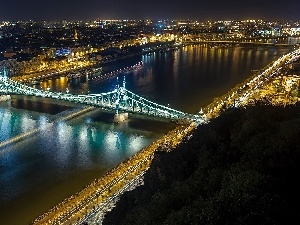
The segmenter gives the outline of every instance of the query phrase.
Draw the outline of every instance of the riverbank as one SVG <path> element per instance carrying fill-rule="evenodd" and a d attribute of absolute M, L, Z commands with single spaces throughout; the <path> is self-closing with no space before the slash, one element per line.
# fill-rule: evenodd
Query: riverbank
<path fill-rule="evenodd" d="M 289 191 L 293 185 L 293 181 L 297 175 L 290 180 L 290 174 L 299 170 L 285 165 L 294 160 L 299 162 L 299 157 L 294 158 L 297 150 L 293 147 L 287 150 L 294 143 L 298 141 L 299 129 L 290 128 L 291 124 L 297 128 L 300 96 L 299 91 L 300 84 L 299 75 L 280 76 L 282 71 L 276 68 L 276 76 L 270 73 L 263 74 L 262 81 L 258 79 L 252 94 L 243 88 L 244 84 L 255 81 L 257 77 L 252 77 L 243 84 L 237 86 L 226 97 L 222 96 L 222 101 L 217 100 L 204 109 L 209 115 L 205 114 L 211 121 L 209 125 L 200 126 L 193 130 L 190 142 L 183 143 L 170 154 L 161 153 L 156 155 L 147 173 L 148 177 L 142 181 L 145 186 L 124 195 L 120 199 L 119 203 L 110 207 L 107 219 L 101 213 L 97 222 L 107 224 L 128 224 L 133 221 L 137 224 L 149 223 L 154 224 L 171 224 L 179 222 L 193 224 L 201 222 L 205 224 L 211 223 L 212 219 L 218 223 L 230 220 L 229 224 L 235 223 L 237 217 L 249 221 L 249 212 L 256 211 L 252 214 L 251 225 L 256 218 L 255 214 L 264 216 L 258 221 L 264 221 L 266 209 L 272 204 L 266 203 L 266 199 L 273 201 L 268 189 L 278 190 L 277 181 L 274 186 L 268 184 L 266 195 L 262 198 L 259 193 L 265 193 L 260 189 L 265 183 L 265 174 L 261 177 L 260 181 L 255 178 L 271 168 L 272 173 L 267 175 L 268 179 L 272 176 L 278 181 L 278 176 L 282 176 L 282 172 L 274 176 L 279 167 L 286 167 L 291 170 L 285 173 L 283 181 L 279 185 Z M 286 221 L 287 216 L 291 221 L 298 216 L 294 213 L 298 200 L 291 201 L 297 193 L 292 194 L 278 193 L 276 197 L 280 197 L 286 204 L 279 204 L 268 211 L 270 218 Z M 255 162 L 245 165 L 257 165 L 257 160 L 270 163 L 258 163 L 269 169 L 261 170 L 256 168 L 251 168 L 245 172 L 245 167 L 226 172 L 229 163 L 233 163 L 229 168 L 245 164 L 245 160 L 251 160 Z M 238 89 L 244 90 L 239 92 L 237 100 L 247 92 L 248 99 L 237 107 L 226 102 Z M 238 187 L 231 186 L 237 181 L 227 181 L 228 175 L 232 176 L 237 173 Z M 253 151 L 243 159 L 241 155 L 245 154 L 246 149 Z M 237 204 L 248 210 L 241 211 L 235 209 Z M 221 204 L 228 206 L 224 212 L 219 206 Z M 288 140 L 275 136 L 288 135 Z M 208 208 L 215 210 L 212 214 L 204 209 Z M 275 86 L 280 88 L 280 93 L 274 91 Z M 255 156 L 260 152 L 266 160 L 261 160 L 262 156 Z M 241 156 L 241 163 L 234 163 Z M 277 146 L 266 147 L 275 142 Z M 275 140 L 284 140 L 278 145 Z M 290 187 L 286 183 L 286 179 L 290 181 Z M 217 214 L 227 216 L 213 217 Z M 249 196 L 255 200 L 249 202 Z M 261 134 L 265 137 L 262 143 Z M 280 148 L 285 144 L 284 151 Z M 254 184 L 248 181 L 254 179 Z M 263 130 L 258 133 L 252 131 Z M 286 156 L 282 160 L 282 153 Z M 223 187 L 229 183 L 230 187 Z M 295 166 L 299 163 L 290 163 Z M 228 207 L 231 212 L 228 216 Z M 281 102 L 283 95 L 285 100 Z M 252 135 L 256 135 L 253 141 Z M 278 150 L 270 152 L 274 148 Z M 260 170 L 257 174 L 254 170 Z M 261 147 L 261 151 L 256 150 Z M 226 171 L 222 175 L 221 171 Z M 222 187 L 220 191 L 217 187 Z M 227 197 L 228 189 L 230 192 Z M 295 96 L 296 92 L 299 97 Z"/>
<path fill-rule="evenodd" d="M 247 83 L 251 81 L 252 80 L 256 80 L 256 76 L 260 76 L 257 74 L 247 80 L 243 84 L 239 84 L 228 93 L 224 96 L 221 97 L 222 101 L 219 100 L 219 98 L 217 99 L 202 110 L 206 113 L 202 115 L 206 118 L 211 119 L 212 119 L 219 116 L 223 112 L 231 108 L 231 102 L 235 102 L 230 98 L 228 98 L 228 96 L 232 97 L 233 95 L 232 94 L 237 92 L 236 90 L 240 89 L 241 91 L 238 92 L 238 95 L 234 96 L 237 100 L 246 93 L 248 93 L 248 89 L 246 89 L 243 87 L 245 83 Z M 115 205 L 109 205 L 106 207 L 101 206 L 106 210 L 101 210 L 103 211 L 97 210 L 98 214 L 91 216 L 86 216 L 86 218 L 84 222 L 90 221 L 94 221 L 97 216 L 98 220 L 97 222 L 102 222 L 103 219 L 105 215 L 105 212 L 107 212 L 113 209 Z M 170 146 L 170 142 L 167 141 L 163 143 L 155 150 L 169 151 L 173 149 L 172 144 Z M 190 132 L 196 129 L 191 129 L 192 130 L 188 133 L 184 135 L 186 140 L 192 137 L 192 132 Z M 117 191 L 114 196 L 114 198 L 120 198 L 120 195 Z M 176 134 L 175 132 L 175 136 L 171 138 L 170 137 L 166 140 L 168 140 L 176 139 Z M 266 67 L 266 70 L 269 70 L 270 67 L 272 67 L 273 63 Z M 255 91 L 257 92 L 261 89 L 257 89 Z M 263 77 L 264 80 L 265 76 L 266 78 L 268 74 Z M 256 82 L 258 83 L 261 81 L 257 80 Z M 211 109 L 213 109 L 213 114 L 211 110 Z M 268 83 L 267 81 L 263 84 Z M 263 86 L 259 87 L 262 89 Z M 295 99 L 291 97 L 291 99 L 293 99 L 294 100 Z M 242 106 L 245 107 L 245 104 Z M 161 138 L 164 139 L 164 137 Z M 278 67 L 280 66 L 279 64 Z M 278 75 L 279 71 L 277 74 Z M 223 106 L 225 105 L 226 107 Z M 91 213 L 94 214 L 96 213 Z"/>
<path fill-rule="evenodd" d="M 107 225 L 116 224 L 221 224 L 269 224 L 271 220 L 273 224 L 294 224 L 299 218 L 299 185 L 295 181 L 299 176 L 300 155 L 299 142 L 300 129 L 299 104 L 284 107 L 261 105 L 229 110 L 225 112 L 205 125 L 198 127 L 193 133 L 193 137 L 169 153 L 161 152 L 156 154 L 149 169 L 145 175 L 143 185 L 130 192 L 124 193 L 116 205 L 99 224 Z"/>
<path fill-rule="evenodd" d="M 47 71 L 35 73 L 27 74 L 21 74 L 17 76 L 12 77 L 11 79 L 16 81 L 30 85 L 33 85 L 41 81 L 48 80 L 56 77 L 63 76 L 67 77 L 70 79 L 78 78 L 87 76 L 92 79 L 92 78 L 97 79 L 106 79 L 111 78 L 111 73 L 102 74 L 102 66 L 122 60 L 141 55 L 150 54 L 154 52 L 158 52 L 163 51 L 165 52 L 170 51 L 177 50 L 180 46 L 169 43 L 165 43 L 154 47 L 147 50 L 141 49 L 136 52 L 131 52 L 114 57 L 103 60 L 95 61 L 88 61 L 85 66 L 81 66 L 77 68 L 67 68 L 56 71 L 52 69 Z M 124 67 L 124 72 L 126 69 Z M 136 66 L 138 65 L 133 65 Z"/>
<path fill-rule="evenodd" d="M 93 213 L 104 202 L 115 195 L 115 194 L 139 175 L 148 169 L 156 151 L 169 151 L 183 141 L 196 126 L 195 122 L 190 124 L 178 126 L 158 140 L 154 142 L 134 155 L 128 160 L 123 162 L 102 177 L 95 180 L 80 191 L 66 199 L 62 202 L 45 213 L 31 223 L 35 225 L 42 224 L 74 224 L 79 222 L 86 217 L 86 215 Z"/>

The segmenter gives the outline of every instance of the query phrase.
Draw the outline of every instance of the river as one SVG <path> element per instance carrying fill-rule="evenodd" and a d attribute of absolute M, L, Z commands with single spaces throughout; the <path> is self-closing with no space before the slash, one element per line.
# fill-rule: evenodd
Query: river
<path fill-rule="evenodd" d="M 173 128 L 175 124 L 165 119 L 159 119 L 145 116 L 129 115 L 129 121 L 115 125 L 112 121 L 113 113 L 100 110 L 96 108 L 70 120 L 57 120 L 66 114 L 81 109 L 86 106 L 55 100 L 24 96 L 13 96 L 10 101 L 0 103 L 0 212 L 1 224 L 12 225 L 26 225 L 43 213 L 70 195 L 76 192 L 89 183 L 154 141 Z M 261 69 L 274 60 L 291 51 L 292 47 L 266 46 L 252 47 L 230 46 L 209 46 L 204 44 L 187 46 L 174 51 L 153 53 L 117 61 L 103 66 L 103 73 L 112 71 L 130 66 L 142 61 L 144 66 L 133 71 L 120 74 L 118 79 L 120 86 L 124 76 L 126 80 L 126 88 L 135 93 L 159 104 L 167 105 L 175 109 L 194 114 L 207 105 L 216 97 L 220 96 L 253 74 L 251 70 Z M 109 91 L 114 89 L 118 83 L 116 78 L 101 81 L 82 79 L 68 80 L 65 76 L 42 82 L 33 87 L 45 89 L 49 87 L 51 91 L 60 91 L 65 92 L 67 88 L 74 94 L 100 93 Z"/>

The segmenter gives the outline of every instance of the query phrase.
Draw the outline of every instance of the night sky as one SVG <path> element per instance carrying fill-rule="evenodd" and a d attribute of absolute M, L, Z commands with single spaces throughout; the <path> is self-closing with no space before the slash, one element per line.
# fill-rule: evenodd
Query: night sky
<path fill-rule="evenodd" d="M 89 21 L 97 18 L 102 19 L 190 19 L 202 21 L 214 20 L 238 20 L 251 19 L 274 20 L 300 20 L 300 0 L 247 0 L 249 1 L 241 0 L 207 0 L 203 1 L 199 0 L 147 0 L 143 1 L 139 0 L 0 0 L 0 21 L 33 20 L 37 21 L 46 20 L 84 20 Z"/>

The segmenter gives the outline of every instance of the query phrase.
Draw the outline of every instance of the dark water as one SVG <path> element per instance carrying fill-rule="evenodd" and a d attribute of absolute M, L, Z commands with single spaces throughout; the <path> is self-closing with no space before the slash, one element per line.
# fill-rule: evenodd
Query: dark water
<path fill-rule="evenodd" d="M 60 116 L 67 112 L 84 107 L 73 103 L 62 102 L 55 100 L 21 96 L 13 96 L 12 101 L 0 103 L 0 126 L 1 130 L 0 143 L 0 224 L 15 225 L 28 224 L 39 215 L 46 211 L 96 178 L 101 177 L 104 173 L 152 142 L 174 127 L 175 125 L 167 120 L 131 115 L 129 121 L 119 124 L 111 123 L 113 114 L 96 109 L 68 121 L 53 122 Z M 205 45 L 183 47 L 175 52 L 164 52 L 135 57 L 103 66 L 104 73 L 130 66 L 140 61 L 144 63 L 143 67 L 132 72 L 121 74 L 119 78 L 120 84 L 125 75 L 127 89 L 150 100 L 185 112 L 194 113 L 211 102 L 213 98 L 222 95 L 247 78 L 252 74 L 251 70 L 261 69 L 271 62 L 291 50 L 291 48 L 271 47 L 257 47 L 253 48 L 233 47 L 209 47 Z M 117 84 L 117 78 L 104 81 L 88 81 L 84 78 L 70 81 L 62 77 L 40 83 L 36 88 L 49 88 L 54 91 L 65 91 L 67 87 L 71 93 L 80 94 L 105 92 L 114 89 Z M 21 134 L 23 138 L 16 141 Z"/>

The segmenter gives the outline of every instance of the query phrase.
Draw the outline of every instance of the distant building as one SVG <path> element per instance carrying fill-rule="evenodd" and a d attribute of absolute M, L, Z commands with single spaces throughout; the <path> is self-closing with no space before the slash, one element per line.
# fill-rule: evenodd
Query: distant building
<path fill-rule="evenodd" d="M 78 40 L 78 33 L 76 29 L 75 28 L 74 35 L 74 40 Z"/>
<path fill-rule="evenodd" d="M 15 52 L 11 49 L 7 49 L 7 50 L 3 52 L 3 57 L 6 58 L 11 58 L 17 54 L 16 52 Z"/>

